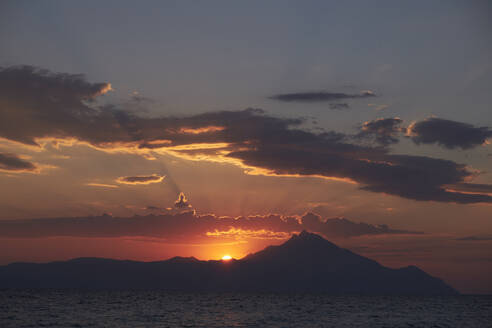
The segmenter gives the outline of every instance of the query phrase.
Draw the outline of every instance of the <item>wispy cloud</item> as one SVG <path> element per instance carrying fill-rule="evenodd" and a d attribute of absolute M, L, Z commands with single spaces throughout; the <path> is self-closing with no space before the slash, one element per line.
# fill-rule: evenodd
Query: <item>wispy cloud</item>
<path fill-rule="evenodd" d="M 118 186 L 116 185 L 107 184 L 91 182 L 92 183 L 87 183 L 84 185 L 93 187 L 108 188 L 118 188 Z"/>
<path fill-rule="evenodd" d="M 368 90 L 364 90 L 357 94 L 350 94 L 333 92 L 319 91 L 299 92 L 293 93 L 277 94 L 268 98 L 275 100 L 286 102 L 303 102 L 307 103 L 314 102 L 328 102 L 341 100 L 346 99 L 352 99 L 374 97 L 377 95 L 373 92 Z"/>
<path fill-rule="evenodd" d="M 375 104 L 372 103 L 368 104 L 368 106 L 374 108 L 374 110 L 378 111 L 382 111 L 390 107 L 388 104 Z"/>
<path fill-rule="evenodd" d="M 165 177 L 166 176 L 156 175 L 158 174 L 153 174 L 151 175 L 133 176 L 129 176 L 121 177 L 117 178 L 116 181 L 117 182 L 121 184 L 140 185 L 144 185 L 154 183 L 158 183 L 162 182 Z"/>
<path fill-rule="evenodd" d="M 340 110 L 349 109 L 350 107 L 348 103 L 331 103 L 330 105 L 329 103 L 329 108 L 333 110 Z"/>

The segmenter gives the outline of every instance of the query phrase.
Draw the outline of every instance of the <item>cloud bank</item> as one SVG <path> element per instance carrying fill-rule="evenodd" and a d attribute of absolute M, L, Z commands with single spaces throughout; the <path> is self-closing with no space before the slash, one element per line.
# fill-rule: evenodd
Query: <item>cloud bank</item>
<path fill-rule="evenodd" d="M 358 223 L 342 218 L 324 219 L 315 214 L 309 213 L 301 217 L 285 217 L 278 215 L 252 216 L 246 217 L 218 217 L 214 215 L 198 215 L 191 211 L 176 214 L 139 216 L 127 218 L 119 218 L 106 215 L 94 217 L 29 219 L 19 220 L 0 220 L 0 238 L 36 238 L 62 236 L 71 237 L 149 237 L 162 238 L 169 241 L 184 241 L 189 238 L 208 237 L 241 238 L 248 238 L 252 236 L 269 238 L 282 236 L 287 237 L 292 233 L 307 230 L 321 234 L 329 238 L 346 238 L 367 235 L 392 234 L 421 234 L 417 232 L 393 229 L 385 225 L 373 225 L 365 223 Z"/>
<path fill-rule="evenodd" d="M 303 119 L 281 118 L 270 116 L 260 109 L 212 112 L 183 117 L 166 117 L 148 118 L 119 109 L 115 106 L 98 106 L 95 98 L 110 90 L 110 83 L 89 83 L 80 75 L 59 74 L 27 66 L 0 69 L 0 137 L 30 145 L 41 145 L 46 140 L 68 146 L 79 142 L 106 152 L 128 152 L 150 157 L 160 154 L 167 154 L 191 160 L 229 163 L 242 167 L 251 174 L 302 176 L 317 176 L 321 178 L 346 180 L 356 183 L 363 190 L 388 194 L 415 200 L 464 203 L 492 202 L 492 197 L 486 193 L 467 193 L 450 189 L 446 186 L 469 182 L 475 173 L 462 164 L 451 161 L 423 156 L 401 155 L 391 154 L 383 147 L 371 147 L 347 143 L 344 134 L 333 132 L 315 133 L 301 129 Z M 388 129 L 386 125 L 377 135 L 384 140 L 391 137 L 397 122 Z M 371 93 L 364 93 L 356 97 L 373 97 Z M 369 125 L 372 132 L 381 130 L 374 128 L 375 123 Z"/>

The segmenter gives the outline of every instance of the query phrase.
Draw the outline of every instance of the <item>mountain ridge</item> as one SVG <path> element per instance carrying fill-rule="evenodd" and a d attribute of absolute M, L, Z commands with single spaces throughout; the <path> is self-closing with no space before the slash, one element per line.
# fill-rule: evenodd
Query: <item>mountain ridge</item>
<path fill-rule="evenodd" d="M 340 247 L 314 233 L 304 231 L 299 234 L 295 234 L 283 244 L 276 246 L 269 246 L 258 252 L 250 254 L 243 258 L 226 261 L 216 260 L 201 261 L 193 257 L 174 257 L 164 261 L 145 262 L 87 257 L 46 263 L 33 263 L 19 262 L 0 267 L 0 288 L 78 288 L 101 289 L 156 289 L 186 291 L 275 292 L 317 292 L 337 294 L 417 294 L 452 295 L 458 292 L 438 278 L 430 276 L 418 267 L 411 266 L 395 269 L 388 268 L 371 259 L 362 256 Z"/>

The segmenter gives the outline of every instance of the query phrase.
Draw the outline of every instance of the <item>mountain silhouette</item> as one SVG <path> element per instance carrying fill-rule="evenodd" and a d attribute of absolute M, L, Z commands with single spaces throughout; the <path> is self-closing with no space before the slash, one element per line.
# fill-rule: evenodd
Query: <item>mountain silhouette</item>
<path fill-rule="evenodd" d="M 195 258 L 175 257 L 164 261 L 150 262 L 127 261 L 96 258 L 80 258 L 72 260 L 39 264 L 33 263 L 14 263 L 0 267 L 0 288 L 79 288 L 102 289 L 154 289 L 186 291 L 273 292 L 307 292 L 341 294 L 403 294 L 450 295 L 458 292 L 438 278 L 433 277 L 416 267 L 412 266 L 396 269 L 387 268 L 372 260 L 339 247 L 318 235 L 304 231 L 298 235 L 294 234 L 289 240 L 278 246 L 272 246 L 239 260 L 221 261 L 201 261 Z"/>

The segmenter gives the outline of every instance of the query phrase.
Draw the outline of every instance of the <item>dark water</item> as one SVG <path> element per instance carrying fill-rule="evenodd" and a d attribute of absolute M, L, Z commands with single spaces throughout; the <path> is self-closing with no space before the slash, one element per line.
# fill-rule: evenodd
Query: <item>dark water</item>
<path fill-rule="evenodd" d="M 0 294 L 0 328 L 16 327 L 476 327 L 492 327 L 492 296 L 415 297 L 349 296 L 269 294 L 207 294 L 169 293 L 157 291 L 121 291 L 3 290 Z"/>

